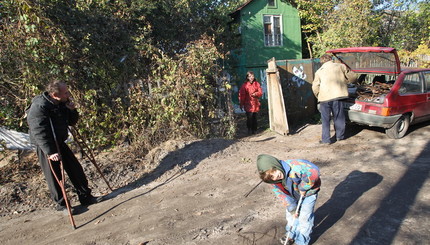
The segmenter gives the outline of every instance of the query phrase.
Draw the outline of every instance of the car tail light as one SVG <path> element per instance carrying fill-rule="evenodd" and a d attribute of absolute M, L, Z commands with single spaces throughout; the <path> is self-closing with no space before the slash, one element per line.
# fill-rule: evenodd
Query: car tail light
<path fill-rule="evenodd" d="M 380 115 L 385 116 L 389 116 L 390 114 L 390 109 L 392 108 L 387 107 L 383 107 L 382 106 Z"/>
<path fill-rule="evenodd" d="M 386 107 L 381 107 L 373 106 L 369 106 L 367 110 L 367 113 L 372 114 L 384 116 L 389 116 L 390 114 L 390 109 L 392 108 Z"/>

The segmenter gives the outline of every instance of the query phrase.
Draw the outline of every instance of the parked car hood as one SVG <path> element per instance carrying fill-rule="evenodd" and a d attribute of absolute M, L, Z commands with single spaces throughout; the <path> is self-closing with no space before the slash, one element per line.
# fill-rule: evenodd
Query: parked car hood
<path fill-rule="evenodd" d="M 396 49 L 387 47 L 352 47 L 350 48 L 344 48 L 334 49 L 326 51 L 326 53 L 330 53 L 334 55 L 339 61 L 343 63 L 347 66 L 353 71 L 357 73 L 369 73 L 392 74 L 399 74 L 401 70 L 400 67 L 400 63 L 398 55 Z"/>

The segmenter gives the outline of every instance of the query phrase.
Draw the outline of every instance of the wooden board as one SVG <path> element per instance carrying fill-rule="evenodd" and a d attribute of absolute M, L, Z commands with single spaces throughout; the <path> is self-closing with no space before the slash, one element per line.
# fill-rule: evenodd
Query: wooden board
<path fill-rule="evenodd" d="M 268 105 L 269 113 L 270 129 L 280 134 L 285 135 L 289 133 L 289 129 L 285 107 L 284 99 L 281 86 L 279 73 L 277 68 L 275 59 L 274 58 L 268 61 L 268 69 L 266 70 L 267 76 Z"/>

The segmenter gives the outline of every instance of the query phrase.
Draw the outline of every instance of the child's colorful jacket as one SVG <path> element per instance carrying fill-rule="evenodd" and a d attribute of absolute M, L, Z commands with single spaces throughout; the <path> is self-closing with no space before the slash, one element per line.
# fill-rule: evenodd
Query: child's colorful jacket
<path fill-rule="evenodd" d="M 259 172 L 263 172 L 267 170 L 275 168 L 283 172 L 284 176 L 285 176 L 283 180 L 272 182 L 274 194 L 280 198 L 285 206 L 287 206 L 288 211 L 294 210 L 300 197 L 300 191 L 306 191 L 306 197 L 317 193 L 320 189 L 321 184 L 319 168 L 314 164 L 309 161 L 301 159 L 287 160 L 279 160 L 269 155 L 262 154 L 258 156 L 257 165 Z"/>

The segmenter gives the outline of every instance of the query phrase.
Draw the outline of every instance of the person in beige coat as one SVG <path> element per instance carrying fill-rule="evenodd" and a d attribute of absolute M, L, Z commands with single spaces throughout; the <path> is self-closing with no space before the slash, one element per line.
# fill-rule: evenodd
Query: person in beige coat
<path fill-rule="evenodd" d="M 348 77 L 353 77 L 348 73 L 352 72 L 343 64 L 339 63 L 334 63 L 331 56 L 326 54 L 320 58 L 320 62 L 322 65 L 316 72 L 312 87 L 313 92 L 317 99 L 320 105 L 319 109 L 321 114 L 322 126 L 322 138 L 320 142 L 322 144 L 331 144 L 330 129 L 330 121 L 331 113 L 333 116 L 334 125 L 337 141 L 345 139 L 345 116 L 343 99 L 348 98 L 348 91 L 347 84 L 350 82 Z"/>

